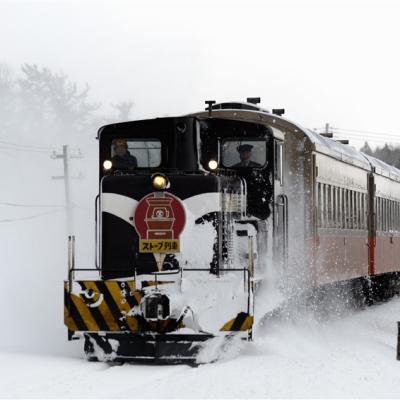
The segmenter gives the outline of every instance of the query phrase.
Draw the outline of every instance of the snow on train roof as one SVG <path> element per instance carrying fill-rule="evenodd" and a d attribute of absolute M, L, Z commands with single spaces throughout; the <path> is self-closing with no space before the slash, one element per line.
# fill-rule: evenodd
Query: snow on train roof
<path fill-rule="evenodd" d="M 326 138 L 313 131 L 303 128 L 308 137 L 315 143 L 316 149 L 325 153 L 328 151 L 331 155 L 344 161 L 349 162 L 370 170 L 373 168 L 376 174 L 388 177 L 395 180 L 400 181 L 400 170 L 388 164 L 381 160 L 357 150 L 353 147 L 349 146 L 328 138 Z"/>
<path fill-rule="evenodd" d="M 364 157 L 366 157 L 374 168 L 375 169 L 375 173 L 379 175 L 387 176 L 398 181 L 400 181 L 400 170 L 392 166 L 381 160 L 366 154 L 362 153 Z"/>
<path fill-rule="evenodd" d="M 357 150 L 353 147 L 322 136 L 316 132 L 311 130 L 302 128 L 302 129 L 313 143 L 315 144 L 316 150 L 334 157 L 348 163 L 354 164 L 362 168 L 366 169 L 371 170 L 371 165 L 361 152 Z"/>

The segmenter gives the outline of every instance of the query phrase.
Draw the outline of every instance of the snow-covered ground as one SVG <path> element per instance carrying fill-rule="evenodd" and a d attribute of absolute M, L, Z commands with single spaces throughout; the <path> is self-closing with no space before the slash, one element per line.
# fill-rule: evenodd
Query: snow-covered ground
<path fill-rule="evenodd" d="M 400 394 L 400 362 L 396 361 L 397 321 L 400 317 L 400 297 L 384 304 L 319 321 L 307 313 L 295 320 L 284 320 L 269 322 L 258 330 L 257 338 L 252 342 L 233 346 L 220 361 L 195 368 L 185 365 L 163 366 L 127 364 L 121 365 L 109 365 L 101 363 L 89 363 L 79 355 L 81 342 L 70 343 L 71 355 L 48 355 L 5 350 L 0 353 L 0 397 L 32 397 L 36 398 L 57 397 L 105 398 L 160 398 L 236 398 L 279 397 L 283 398 L 314 397 L 327 397 L 398 398 Z"/>
<path fill-rule="evenodd" d="M 83 357 L 83 342 L 67 342 L 66 329 L 63 325 L 63 281 L 66 277 L 67 247 L 65 222 L 63 183 L 50 177 L 63 174 L 61 162 L 52 160 L 49 154 L 33 153 L 28 156 L 16 152 L 0 156 L 0 167 L 4 170 L 3 185 L 6 189 L 0 197 L 0 253 L 1 257 L 0 302 L 0 397 L 23 397 L 46 398 L 50 397 L 111 398 L 182 397 L 203 398 L 308 397 L 400 397 L 400 362 L 396 361 L 396 323 L 400 318 L 400 298 L 362 311 L 341 312 L 340 317 L 333 312 L 322 319 L 320 313 L 317 317 L 309 311 L 293 312 L 289 318 L 267 322 L 255 332 L 255 340 L 251 343 L 235 343 L 218 362 L 193 368 L 185 365 L 169 366 L 139 365 L 132 364 L 114 365 L 87 362 Z M 72 192 L 77 240 L 77 266 L 92 267 L 94 256 L 94 199 L 97 189 L 97 162 L 87 147 L 84 161 L 76 161 L 74 176 L 83 170 L 84 180 L 73 180 Z M 264 299 L 268 309 L 278 299 L 267 289 Z M 261 308 L 257 302 L 256 312 Z"/>

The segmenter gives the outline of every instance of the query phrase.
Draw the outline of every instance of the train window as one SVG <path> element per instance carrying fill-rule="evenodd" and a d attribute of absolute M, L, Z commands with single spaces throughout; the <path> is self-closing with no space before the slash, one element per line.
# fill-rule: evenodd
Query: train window
<path fill-rule="evenodd" d="M 337 223 L 336 221 L 337 228 L 340 228 L 341 226 L 341 209 L 340 192 L 341 188 L 336 188 L 336 201 L 337 211 L 336 209 L 337 215 Z"/>
<path fill-rule="evenodd" d="M 274 146 L 274 176 L 275 180 L 279 180 L 281 185 L 283 184 L 283 142 L 279 141 L 275 141 Z"/>
<path fill-rule="evenodd" d="M 354 215 L 353 204 L 353 192 L 350 190 L 348 190 L 348 227 L 349 229 L 353 229 L 353 219 Z"/>
<path fill-rule="evenodd" d="M 332 213 L 331 194 L 331 186 L 329 185 L 325 185 L 326 189 L 326 227 L 329 228 L 331 224 L 332 218 Z"/>
<path fill-rule="evenodd" d="M 396 202 L 396 219 L 395 217 L 396 225 L 396 231 L 400 231 L 400 225 L 399 227 L 400 221 L 400 203 L 398 202 Z"/>
<path fill-rule="evenodd" d="M 386 229 L 384 230 L 389 231 L 390 227 L 390 202 L 387 198 L 386 201 Z"/>
<path fill-rule="evenodd" d="M 388 200 L 386 199 L 384 199 L 384 219 L 383 217 L 384 223 L 384 231 L 388 231 L 388 215 L 389 211 Z"/>
<path fill-rule="evenodd" d="M 364 193 L 361 196 L 361 227 L 362 229 L 366 229 L 366 223 L 365 225 L 366 219 L 366 205 L 365 200 L 366 202 L 366 197 Z"/>
<path fill-rule="evenodd" d="M 236 140 L 228 139 L 223 142 L 222 149 L 222 163 L 224 167 L 231 168 L 258 168 L 263 167 L 266 163 L 266 140 L 246 139 L 245 141 L 241 140 Z"/>
<path fill-rule="evenodd" d="M 382 231 L 382 223 L 383 225 L 382 216 L 382 199 L 380 198 L 376 199 L 378 200 L 377 217 L 378 225 L 378 230 L 381 231 Z"/>
<path fill-rule="evenodd" d="M 392 201 L 392 230 L 395 231 L 397 230 L 396 224 L 397 220 L 397 213 L 396 202 L 394 201 Z"/>
<path fill-rule="evenodd" d="M 357 192 L 353 191 L 352 190 L 353 202 L 353 229 L 358 229 L 358 211 L 357 196 Z"/>
<path fill-rule="evenodd" d="M 381 199 L 382 207 L 381 220 L 382 218 L 382 231 L 386 231 L 386 199 Z"/>
<path fill-rule="evenodd" d="M 331 186 L 331 198 L 332 210 L 332 214 L 331 212 L 332 218 L 331 227 L 334 228 L 336 227 L 336 188 L 333 186 Z"/>
<path fill-rule="evenodd" d="M 117 138 L 112 141 L 111 150 L 111 154 L 113 166 L 116 169 L 147 168 L 154 168 L 160 166 L 161 162 L 161 141 L 157 139 L 133 139 Z"/>
<path fill-rule="evenodd" d="M 322 217 L 321 213 L 322 209 L 321 192 L 321 183 L 317 183 L 317 226 L 320 227 L 322 226 Z"/>
<path fill-rule="evenodd" d="M 339 208 L 338 195 L 338 189 L 339 188 L 335 187 L 333 189 L 333 194 L 334 212 L 334 227 L 337 228 L 339 227 L 339 212 L 338 206 Z"/>
<path fill-rule="evenodd" d="M 385 232 L 387 228 L 386 227 L 386 217 L 387 213 L 386 206 L 386 199 L 382 199 L 382 230 Z"/>
<path fill-rule="evenodd" d="M 359 229 L 364 229 L 364 195 L 365 194 L 361 193 L 359 195 Z"/>
<path fill-rule="evenodd" d="M 341 226 L 344 230 L 346 227 L 346 209 L 345 211 L 346 203 L 346 198 L 345 196 L 346 190 L 341 188 L 340 190 L 340 194 L 341 212 Z"/>
<path fill-rule="evenodd" d="M 383 199 L 384 208 L 383 211 L 383 221 L 384 223 L 383 230 L 386 231 L 388 230 L 388 201 L 387 199 Z"/>
<path fill-rule="evenodd" d="M 353 210 L 354 210 L 353 217 L 353 229 L 358 229 L 358 211 L 359 207 L 358 202 L 358 192 L 353 191 L 353 197 L 354 201 Z"/>
<path fill-rule="evenodd" d="M 342 193 L 342 228 L 345 229 L 346 227 L 346 191 L 345 189 L 341 189 Z"/>
<path fill-rule="evenodd" d="M 368 223 L 369 205 L 368 196 L 366 193 L 364 196 L 364 225 L 365 229 L 368 229 Z"/>
<path fill-rule="evenodd" d="M 392 211 L 393 209 L 392 218 L 392 230 L 395 231 L 397 230 L 397 226 L 396 228 L 397 222 L 397 213 L 396 202 L 394 201 L 392 201 Z"/>
<path fill-rule="evenodd" d="M 391 230 L 394 231 L 395 229 L 395 222 L 396 218 L 395 213 L 395 202 L 393 201 L 391 201 L 392 205 L 391 209 L 392 209 L 391 217 L 392 215 L 391 222 Z"/>
<path fill-rule="evenodd" d="M 386 230 L 386 222 L 385 224 L 386 216 L 386 212 L 385 199 L 382 198 L 381 201 L 381 230 L 384 231 Z"/>
<path fill-rule="evenodd" d="M 342 188 L 337 188 L 338 196 L 338 207 L 337 211 L 338 213 L 338 228 L 342 228 Z"/>
<path fill-rule="evenodd" d="M 322 223 L 322 227 L 326 227 L 327 223 L 326 210 L 326 192 L 325 188 L 326 186 L 325 184 L 321 184 L 321 201 L 322 199 L 321 206 L 321 211 Z"/>
<path fill-rule="evenodd" d="M 379 198 L 377 199 L 378 203 L 377 212 L 378 230 L 381 231 L 382 231 L 382 211 L 381 206 L 382 208 L 382 203 L 381 198 Z"/>

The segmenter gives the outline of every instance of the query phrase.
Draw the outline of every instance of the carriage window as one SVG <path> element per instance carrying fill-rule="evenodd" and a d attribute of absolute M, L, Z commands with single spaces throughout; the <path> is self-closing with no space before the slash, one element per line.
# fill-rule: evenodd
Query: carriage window
<path fill-rule="evenodd" d="M 275 141 L 274 144 L 274 178 L 275 180 L 279 180 L 282 187 L 283 181 L 283 142 L 279 141 Z"/>
<path fill-rule="evenodd" d="M 262 140 L 224 140 L 222 147 L 222 163 L 224 167 L 233 168 L 258 168 L 263 167 L 266 163 L 266 141 Z"/>
<path fill-rule="evenodd" d="M 149 168 L 159 167 L 161 163 L 161 141 L 157 139 L 132 139 L 118 138 L 113 140 L 111 148 L 111 152 L 113 167 L 116 169 Z"/>

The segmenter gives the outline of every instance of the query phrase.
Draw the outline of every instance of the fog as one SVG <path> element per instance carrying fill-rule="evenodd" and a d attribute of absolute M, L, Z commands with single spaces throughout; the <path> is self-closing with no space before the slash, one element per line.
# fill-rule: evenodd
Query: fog
<path fill-rule="evenodd" d="M 72 155 L 78 155 L 78 147 L 83 157 L 70 159 L 71 175 L 71 188 L 74 216 L 74 229 L 77 239 L 77 265 L 90 268 L 94 263 L 94 200 L 97 190 L 97 151 L 96 132 L 102 123 L 118 119 L 118 111 L 112 106 L 124 101 L 134 101 L 129 118 L 138 119 L 169 115 L 179 115 L 203 109 L 205 100 L 244 100 L 249 96 L 260 96 L 264 107 L 285 108 L 287 117 L 309 128 L 322 128 L 327 121 L 334 127 L 351 130 L 336 137 L 350 138 L 350 145 L 361 146 L 366 139 L 374 145 L 395 140 L 400 131 L 400 124 L 397 116 L 400 62 L 398 48 L 400 8 L 395 1 L 254 1 L 242 2 L 230 0 L 217 2 L 207 1 L 148 1 L 144 2 L 118 1 L 0 1 L 0 68 L 12 84 L 11 92 L 0 86 L 0 163 L 2 174 L 2 188 L 0 196 L 0 253 L 1 257 L 0 312 L 3 323 L 0 335 L 0 347 L 56 354 L 70 352 L 63 323 L 62 281 L 66 278 L 67 258 L 64 182 L 51 177 L 63 175 L 62 160 L 50 158 L 54 151 L 61 153 L 63 144 L 70 145 Z M 76 83 L 80 94 L 89 83 L 86 104 L 98 104 L 85 121 L 55 113 L 31 87 L 22 92 L 17 82 L 25 76 L 20 67 L 25 64 L 37 64 L 39 72 L 46 68 L 54 74 L 65 74 L 69 83 Z M 13 100 L 7 98 L 6 93 L 13 93 Z"/>

